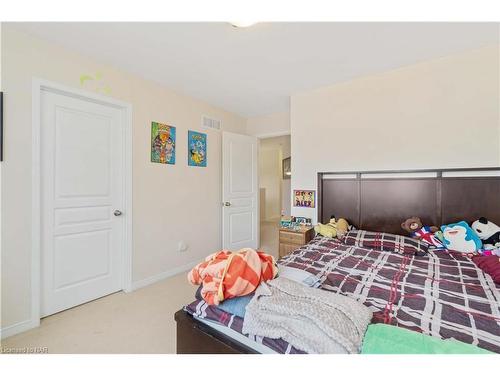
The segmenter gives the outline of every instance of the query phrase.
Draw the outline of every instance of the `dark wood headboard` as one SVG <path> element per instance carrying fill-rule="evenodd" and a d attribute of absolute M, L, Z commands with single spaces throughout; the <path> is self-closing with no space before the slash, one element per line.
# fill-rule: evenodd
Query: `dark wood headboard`
<path fill-rule="evenodd" d="M 331 215 L 345 218 L 357 228 L 403 234 L 400 224 L 408 217 L 419 216 L 425 225 L 438 225 L 464 220 L 470 223 L 482 216 L 500 225 L 500 168 L 476 168 L 472 169 L 416 170 L 406 171 L 326 172 L 318 173 L 318 221 L 327 223 Z"/>

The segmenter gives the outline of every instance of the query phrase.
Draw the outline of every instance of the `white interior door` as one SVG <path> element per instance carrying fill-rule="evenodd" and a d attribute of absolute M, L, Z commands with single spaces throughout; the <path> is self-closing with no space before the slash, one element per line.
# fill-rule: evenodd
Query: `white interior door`
<path fill-rule="evenodd" d="M 257 249 L 259 242 L 259 229 L 258 222 L 259 218 L 258 183 L 258 143 L 255 137 L 238 134 L 223 132 L 222 139 L 222 148 L 223 169 L 222 173 L 223 181 L 223 249 L 236 250 L 246 247 Z"/>
<path fill-rule="evenodd" d="M 125 221 L 121 212 L 124 206 L 125 119 L 122 111 L 118 108 L 71 96 L 44 90 L 41 94 L 41 230 L 42 260 L 41 317 L 46 316 L 120 290 L 123 285 L 123 260 L 125 241 Z"/>

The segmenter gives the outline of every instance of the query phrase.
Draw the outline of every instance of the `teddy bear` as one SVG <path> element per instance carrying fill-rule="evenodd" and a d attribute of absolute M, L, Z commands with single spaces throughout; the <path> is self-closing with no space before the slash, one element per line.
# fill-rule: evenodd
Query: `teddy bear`
<path fill-rule="evenodd" d="M 330 219 L 329 223 L 325 224 L 318 223 L 314 228 L 316 233 L 321 235 L 325 237 L 334 238 L 336 237 L 340 239 L 343 238 L 349 229 L 349 225 L 346 219 L 340 218 L 337 220 L 333 214 Z"/>
<path fill-rule="evenodd" d="M 495 255 L 497 249 L 500 249 L 500 227 L 486 218 L 482 217 L 472 223 L 472 228 L 481 240 L 483 245 L 483 249 L 486 250 L 495 251 Z"/>
<path fill-rule="evenodd" d="M 343 218 L 339 218 L 337 221 L 337 238 L 342 239 L 347 233 L 350 229 L 350 226 L 347 220 Z"/>
<path fill-rule="evenodd" d="M 437 249 L 443 249 L 444 246 L 437 236 L 439 233 L 439 228 L 435 226 L 424 226 L 420 218 L 418 217 L 410 217 L 401 224 L 401 228 L 408 232 L 411 237 L 422 241 L 432 246 Z"/>

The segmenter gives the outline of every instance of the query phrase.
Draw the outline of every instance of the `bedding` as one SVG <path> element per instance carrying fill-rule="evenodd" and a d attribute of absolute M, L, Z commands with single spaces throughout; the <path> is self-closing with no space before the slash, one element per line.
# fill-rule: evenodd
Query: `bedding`
<path fill-rule="evenodd" d="M 283 265 L 303 269 L 314 274 L 322 280 L 321 288 L 345 295 L 356 299 L 372 309 L 374 316 L 372 322 L 390 324 L 443 339 L 454 339 L 500 353 L 500 292 L 491 278 L 474 265 L 471 259 L 459 252 L 447 251 L 430 251 L 426 257 L 416 257 L 353 246 L 349 246 L 338 241 L 316 237 L 307 245 L 280 259 Z"/>
<path fill-rule="evenodd" d="M 201 321 L 206 320 L 211 322 L 215 322 L 222 326 L 227 327 L 241 335 L 259 343 L 271 349 L 275 352 L 281 354 L 305 354 L 305 352 L 294 347 L 289 343 L 281 339 L 273 339 L 261 336 L 245 335 L 242 332 L 243 322 L 243 318 L 237 316 L 233 314 L 223 311 L 214 305 L 210 305 L 203 300 L 197 300 L 184 307 L 184 310 L 188 313 Z"/>
<path fill-rule="evenodd" d="M 372 323 L 384 323 L 400 327 L 441 339 L 453 339 L 495 352 L 500 353 L 500 293 L 492 279 L 478 268 L 473 261 L 460 253 L 451 251 L 431 251 L 424 257 L 418 257 L 348 245 L 337 240 L 317 236 L 311 242 L 279 260 L 279 265 L 304 270 L 316 276 L 322 289 L 354 298 L 372 310 L 373 314 Z M 215 321 L 241 333 L 243 319 L 219 310 L 203 301 L 196 301 L 184 308 L 191 314 Z M 280 353 L 302 353 L 285 341 L 259 337 L 252 338 Z"/>
<path fill-rule="evenodd" d="M 364 338 L 361 354 L 495 354 L 491 352 L 473 345 L 467 344 L 453 339 L 443 340 L 430 336 L 394 326 L 385 324 L 371 324 L 368 329 Z"/>
<path fill-rule="evenodd" d="M 429 245 L 422 241 L 405 236 L 381 232 L 374 232 L 362 230 L 350 230 L 342 241 L 347 245 L 357 246 L 375 250 L 388 251 L 406 255 L 425 255 L 429 249 Z"/>
<path fill-rule="evenodd" d="M 246 307 L 252 298 L 255 293 L 251 293 L 251 294 L 243 296 L 226 299 L 217 305 L 219 309 L 243 318 L 245 314 Z M 204 286 L 200 285 L 195 293 L 195 298 L 199 300 L 203 299 L 201 292 L 203 287 Z"/>
<path fill-rule="evenodd" d="M 226 299 L 247 295 L 255 291 L 261 282 L 272 279 L 276 276 L 277 272 L 274 258 L 266 253 L 249 248 L 245 248 L 236 252 L 232 252 L 228 250 L 221 250 L 206 257 L 205 261 L 198 264 L 188 273 L 188 281 L 193 285 L 203 285 L 200 291 L 202 298 L 211 304 L 217 305 Z"/>
<path fill-rule="evenodd" d="M 487 256 L 475 256 L 471 259 L 480 269 L 491 277 L 495 283 L 500 284 L 500 257 L 495 255 L 489 255 Z"/>
<path fill-rule="evenodd" d="M 362 304 L 351 298 L 319 289 L 309 287 L 284 277 L 279 277 L 266 283 L 262 283 L 256 291 L 255 296 L 247 306 L 243 324 L 243 333 L 263 336 L 273 338 L 281 338 L 298 348 L 312 354 L 348 354 L 359 353 L 365 332 L 372 317 L 372 311 Z"/>

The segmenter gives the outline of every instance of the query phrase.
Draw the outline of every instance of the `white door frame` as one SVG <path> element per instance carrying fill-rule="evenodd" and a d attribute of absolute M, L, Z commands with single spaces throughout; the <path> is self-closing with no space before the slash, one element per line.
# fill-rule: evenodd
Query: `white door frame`
<path fill-rule="evenodd" d="M 125 247 L 123 251 L 123 272 L 122 289 L 126 292 L 132 291 L 132 108 L 131 104 L 102 95 L 66 86 L 34 77 L 32 84 L 32 232 L 31 295 L 31 328 L 40 325 L 41 309 L 41 182 L 40 176 L 41 168 L 41 96 L 42 91 L 48 91 L 116 107 L 122 111 L 125 124 L 125 157 L 123 161 L 124 173 L 123 183 L 124 189 L 124 214 L 125 226 L 124 230 L 125 240 Z"/>

